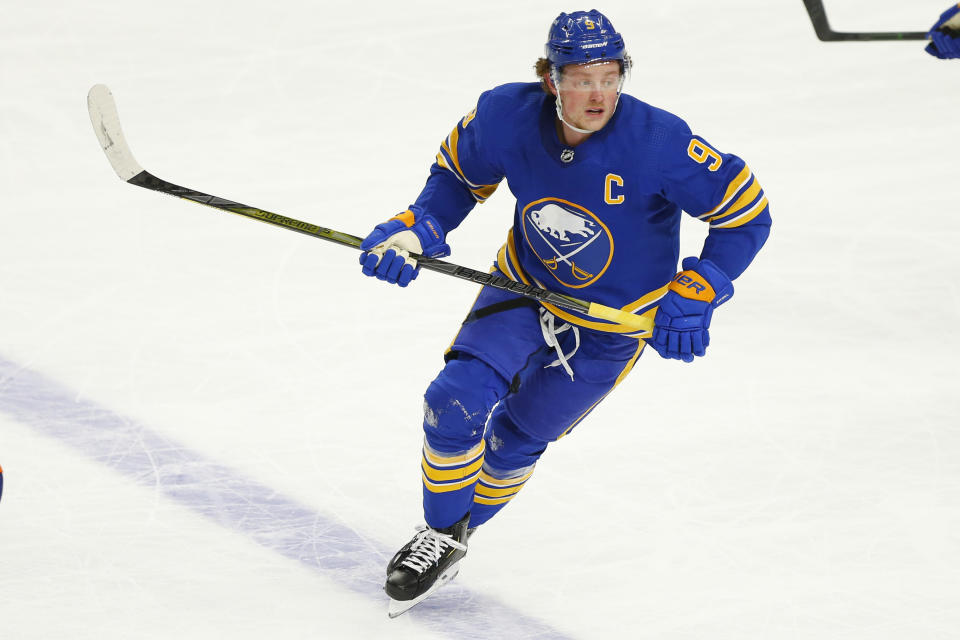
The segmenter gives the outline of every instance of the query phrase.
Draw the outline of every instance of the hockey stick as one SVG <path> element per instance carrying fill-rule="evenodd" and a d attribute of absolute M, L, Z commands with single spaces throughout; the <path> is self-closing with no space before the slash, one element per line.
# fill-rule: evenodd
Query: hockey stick
<path fill-rule="evenodd" d="M 928 40 L 927 32 L 837 32 L 830 28 L 822 0 L 803 0 L 804 4 L 809 15 L 818 39 L 822 41 L 863 41 L 886 40 Z"/>
<path fill-rule="evenodd" d="M 103 84 L 92 86 L 88 94 L 88 109 L 92 125 L 102 148 L 114 170 L 121 179 L 133 185 L 164 193 L 314 237 L 357 249 L 361 246 L 361 238 L 176 185 L 153 175 L 138 164 L 124 138 L 115 102 L 109 89 Z M 420 256 L 412 255 L 423 268 L 507 291 L 525 297 L 621 324 L 638 331 L 651 331 L 653 327 L 652 319 L 614 308 L 518 282 L 437 259 Z"/>

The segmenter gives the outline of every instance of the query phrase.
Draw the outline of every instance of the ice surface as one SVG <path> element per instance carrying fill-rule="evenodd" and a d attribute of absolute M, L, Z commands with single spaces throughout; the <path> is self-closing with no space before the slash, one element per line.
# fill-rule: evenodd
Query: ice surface
<path fill-rule="evenodd" d="M 456 583 L 402 618 L 390 621 L 379 585 L 387 557 L 411 536 L 420 519 L 419 453 L 422 394 L 477 290 L 469 284 L 427 272 L 402 292 L 361 277 L 353 251 L 122 184 L 103 157 L 86 116 L 86 92 L 97 82 L 111 86 L 128 141 L 143 167 L 176 183 L 358 235 L 415 199 L 440 141 L 487 87 L 530 78 L 550 20 L 565 7 L 550 3 L 209 2 L 43 3 L 11 0 L 0 22 L 0 185 L 4 224 L 0 239 L 0 458 L 5 482 L 0 511 L 0 634 L 5 638 L 386 638 L 473 637 L 534 638 L 955 638 L 960 627 L 960 379 L 955 362 L 959 342 L 957 154 L 960 63 L 924 55 L 921 43 L 819 43 L 800 2 L 608 2 L 599 6 L 625 35 L 636 66 L 625 91 L 681 115 L 715 146 L 746 158 L 770 197 L 775 224 L 770 241 L 715 319 L 709 357 L 690 367 L 645 355 L 629 378 L 575 433 L 550 449 L 518 499 L 475 536 Z M 831 0 L 826 7 L 836 30 L 926 29 L 946 7 L 946 1 Z M 484 269 L 502 242 L 511 219 L 510 193 L 503 188 L 451 235 L 455 262 Z M 692 219 L 684 228 L 684 255 L 698 252 L 704 230 Z"/>

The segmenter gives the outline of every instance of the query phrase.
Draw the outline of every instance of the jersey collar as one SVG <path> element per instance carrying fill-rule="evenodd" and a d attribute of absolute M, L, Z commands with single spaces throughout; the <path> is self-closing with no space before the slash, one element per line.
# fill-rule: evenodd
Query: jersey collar
<path fill-rule="evenodd" d="M 560 140 L 556 130 L 556 114 L 554 100 L 550 95 L 544 94 L 540 111 L 539 120 L 540 137 L 544 150 L 557 165 L 564 167 L 575 166 L 590 157 L 594 147 L 600 145 L 614 127 L 622 110 L 623 100 L 619 100 L 614 114 L 605 126 L 600 130 L 592 134 L 583 142 L 575 147 L 563 144 Z"/>

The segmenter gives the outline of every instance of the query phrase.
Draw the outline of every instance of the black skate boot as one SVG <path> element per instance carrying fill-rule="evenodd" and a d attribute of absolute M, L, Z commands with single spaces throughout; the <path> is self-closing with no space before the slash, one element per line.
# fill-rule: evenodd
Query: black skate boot
<path fill-rule="evenodd" d="M 450 527 L 439 529 L 422 527 L 410 542 L 398 551 L 388 565 L 386 582 L 384 588 L 391 600 L 388 615 L 392 618 L 397 617 L 422 601 L 457 575 L 460 561 L 467 553 L 467 525 L 470 519 L 468 515 Z"/>

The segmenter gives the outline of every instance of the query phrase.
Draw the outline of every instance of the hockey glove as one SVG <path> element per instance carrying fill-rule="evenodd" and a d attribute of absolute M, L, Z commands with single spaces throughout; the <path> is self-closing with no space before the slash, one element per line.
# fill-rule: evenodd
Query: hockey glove
<path fill-rule="evenodd" d="M 360 261 L 364 275 L 371 276 L 404 287 L 417 277 L 420 268 L 415 259 L 410 257 L 410 253 L 418 254 L 426 257 L 438 258 L 450 255 L 450 247 L 444 243 L 445 235 L 444 231 L 433 217 L 427 214 L 416 216 L 412 211 L 408 210 L 377 226 L 362 242 Z"/>
<path fill-rule="evenodd" d="M 925 49 L 928 53 L 941 59 L 960 58 L 960 3 L 943 12 L 938 21 L 931 29 L 929 33 L 931 41 Z"/>
<path fill-rule="evenodd" d="M 655 325 L 650 343 L 661 357 L 692 362 L 695 356 L 703 356 L 709 343 L 709 328 L 713 309 L 733 296 L 733 286 L 729 278 L 712 261 L 689 257 L 683 260 L 682 266 L 684 270 L 677 274 L 669 286 L 667 294 L 662 298 L 655 319 Z"/>

